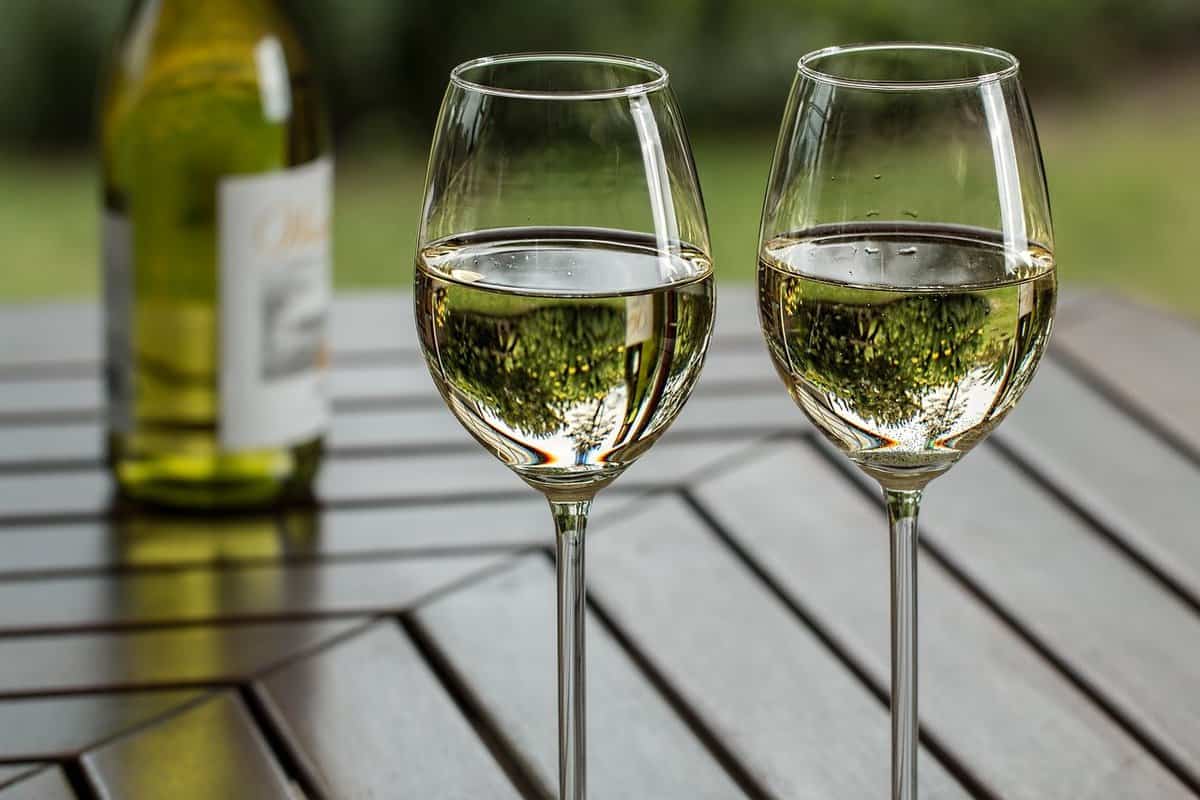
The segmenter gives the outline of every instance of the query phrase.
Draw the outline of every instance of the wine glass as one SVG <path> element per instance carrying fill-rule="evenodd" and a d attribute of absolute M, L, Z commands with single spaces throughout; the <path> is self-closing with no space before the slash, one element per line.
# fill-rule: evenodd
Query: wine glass
<path fill-rule="evenodd" d="M 890 525 L 892 629 L 892 796 L 897 800 L 915 799 L 918 738 L 916 628 L 917 515 L 923 489 L 986 436 L 1014 406 L 1030 382 L 1049 337 L 1057 295 L 1050 208 L 1035 127 L 1013 55 L 981 46 L 886 43 L 827 48 L 802 57 L 785 112 L 763 209 L 758 272 L 760 320 L 772 358 L 792 397 L 829 441 L 882 486 Z"/>
<path fill-rule="evenodd" d="M 415 303 L 420 340 L 432 376 L 448 407 L 475 439 L 549 501 L 557 536 L 560 786 L 563 800 L 585 798 L 584 653 L 584 531 L 592 500 L 656 441 L 678 414 L 699 375 L 712 328 L 714 299 L 707 221 L 689 144 L 664 68 L 651 62 L 621 56 L 574 53 L 493 55 L 461 64 L 452 71 L 432 145 L 416 258 Z"/>

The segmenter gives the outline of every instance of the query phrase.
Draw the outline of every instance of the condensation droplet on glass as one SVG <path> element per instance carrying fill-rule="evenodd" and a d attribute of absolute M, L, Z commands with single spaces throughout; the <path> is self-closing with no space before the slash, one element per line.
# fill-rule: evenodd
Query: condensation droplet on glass
<path fill-rule="evenodd" d="M 913 219 L 918 219 L 919 215 L 916 211 L 905 209 L 900 212 L 904 215 L 909 217 Z"/>
<path fill-rule="evenodd" d="M 865 250 L 866 254 L 871 255 L 876 255 L 880 253 L 880 249 L 876 247 L 866 247 Z"/>
<path fill-rule="evenodd" d="M 871 218 L 876 217 L 880 215 L 880 211 L 876 209 L 872 209 L 867 212 L 866 215 L 867 218 Z"/>
<path fill-rule="evenodd" d="M 901 248 L 896 251 L 898 255 L 915 256 L 919 250 L 915 247 L 907 247 L 905 248 Z"/>
<path fill-rule="evenodd" d="M 875 174 L 873 177 L 875 181 L 881 180 L 882 176 L 881 174 Z"/>

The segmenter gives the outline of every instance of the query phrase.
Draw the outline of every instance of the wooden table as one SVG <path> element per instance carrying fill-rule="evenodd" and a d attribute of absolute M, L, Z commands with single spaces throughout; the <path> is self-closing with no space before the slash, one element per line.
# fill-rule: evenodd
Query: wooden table
<path fill-rule="evenodd" d="M 556 793 L 551 522 L 541 500 L 466 437 L 437 398 L 415 348 L 409 302 L 398 295 L 343 298 L 336 309 L 333 450 L 319 483 L 320 509 L 224 520 L 112 515 L 100 447 L 99 323 L 95 310 L 74 306 L 5 310 L 0 324 L 0 800 L 71 798 L 417 798 L 547 798 Z M 1063 300 L 1052 353 L 1022 404 L 995 436 L 929 491 L 922 523 L 922 791 L 925 798 L 1183 798 L 1200 794 L 1200 538 L 1193 504 L 1200 499 L 1200 331 L 1187 323 L 1108 296 L 1075 294 Z M 887 796 L 888 627 L 885 525 L 874 489 L 817 441 L 769 368 L 747 289 L 722 288 L 718 334 L 700 387 L 673 431 L 599 501 L 590 540 L 590 769 L 594 799 L 879 798 Z"/>

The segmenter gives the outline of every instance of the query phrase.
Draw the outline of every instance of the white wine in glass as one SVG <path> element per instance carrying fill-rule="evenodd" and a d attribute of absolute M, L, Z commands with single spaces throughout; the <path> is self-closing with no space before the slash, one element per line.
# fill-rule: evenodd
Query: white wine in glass
<path fill-rule="evenodd" d="M 694 248 L 660 256 L 651 237 L 607 231 L 547 228 L 502 230 L 440 242 L 424 249 L 418 256 L 416 289 L 422 341 L 434 378 L 446 402 L 476 439 L 536 488 L 556 497 L 588 497 L 614 479 L 661 435 L 679 411 L 699 373 L 713 317 L 713 287 L 708 257 Z"/>
<path fill-rule="evenodd" d="M 688 141 L 664 69 L 650 62 L 607 54 L 545 53 L 487 57 L 460 65 L 452 72 L 432 147 L 416 260 L 415 305 L 420 340 L 430 372 L 449 409 L 482 446 L 548 499 L 557 532 L 559 771 L 561 800 L 586 798 L 584 651 L 584 531 L 592 499 L 646 451 L 676 418 L 700 374 L 713 323 L 714 293 L 707 222 Z"/>
<path fill-rule="evenodd" d="M 793 398 L 823 435 L 882 486 L 890 525 L 892 630 L 892 800 L 914 800 L 917 795 L 917 515 L 924 488 L 988 435 L 1021 398 L 1046 347 L 1053 320 L 1057 288 L 1049 200 L 1035 128 L 1014 56 L 994 49 L 962 45 L 891 43 L 832 47 L 802 57 L 785 112 L 763 209 L 758 270 L 760 320 L 772 359 Z"/>

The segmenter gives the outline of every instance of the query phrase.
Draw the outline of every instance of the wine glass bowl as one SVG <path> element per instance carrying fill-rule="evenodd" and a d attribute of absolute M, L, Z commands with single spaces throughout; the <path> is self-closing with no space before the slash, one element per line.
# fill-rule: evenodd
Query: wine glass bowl
<path fill-rule="evenodd" d="M 699 376 L 713 325 L 714 293 L 707 222 L 689 145 L 665 70 L 651 62 L 619 56 L 570 53 L 496 55 L 464 63 L 452 72 L 432 146 L 416 255 L 415 310 L 420 341 L 432 378 L 450 410 L 477 441 L 549 501 L 556 528 L 559 637 L 560 797 L 581 800 L 586 796 L 584 704 L 584 531 L 592 497 L 613 481 L 660 437 L 681 410 Z"/>
<path fill-rule="evenodd" d="M 1050 331 L 1056 291 L 1049 203 L 1034 129 L 1013 56 L 987 48 L 900 43 L 830 48 L 803 57 L 781 134 L 765 206 L 759 258 L 759 307 L 770 353 L 792 396 L 834 444 L 887 487 L 917 489 L 954 464 L 1010 411 L 1031 378 Z"/>
<path fill-rule="evenodd" d="M 422 251 L 417 280 L 423 347 L 430 354 L 433 378 L 451 410 L 479 442 L 535 488 L 554 498 L 587 497 L 613 480 L 658 438 L 681 408 L 699 374 L 713 314 L 713 290 L 708 256 L 694 249 L 662 255 L 649 237 L 608 230 L 547 227 L 499 230 L 438 242 Z"/>
<path fill-rule="evenodd" d="M 1037 137 L 1016 59 L 1003 51 L 966 45 L 888 43 L 826 48 L 802 57 L 785 112 L 763 209 L 758 268 L 759 316 L 772 360 L 793 398 L 823 435 L 883 487 L 891 529 L 893 799 L 911 800 L 917 793 L 916 521 L 923 488 L 983 440 L 1015 405 L 1031 381 L 1051 332 L 1057 289 L 1049 199 Z"/>

